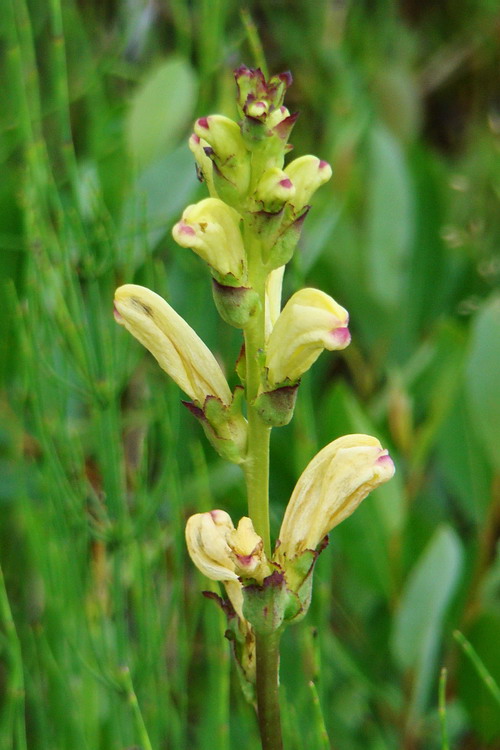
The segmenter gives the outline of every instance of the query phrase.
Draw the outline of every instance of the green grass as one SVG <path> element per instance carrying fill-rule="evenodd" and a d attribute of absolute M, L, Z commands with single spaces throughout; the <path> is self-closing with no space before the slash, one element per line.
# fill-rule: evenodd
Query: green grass
<path fill-rule="evenodd" d="M 122 750 L 126 748 L 252 750 L 259 746 L 255 717 L 240 692 L 221 612 L 199 592 L 208 586 L 186 557 L 184 523 L 191 512 L 221 506 L 237 518 L 246 511 L 240 470 L 217 459 L 181 402 L 179 393 L 145 352 L 112 320 L 113 288 L 124 282 L 142 283 L 165 295 L 232 371 L 241 340 L 216 317 L 205 269 L 195 256 L 175 245 L 169 232 L 185 205 L 202 197 L 186 142 L 194 117 L 216 111 L 234 115 L 232 69 L 242 62 L 251 63 L 260 38 L 270 72 L 291 69 L 295 80 L 287 103 L 302 112 L 292 137 L 296 155 L 312 152 L 332 162 L 335 179 L 320 191 L 284 285 L 286 294 L 307 283 L 331 294 L 351 312 L 352 345 L 342 355 L 324 355 L 302 383 L 294 421 L 273 433 L 272 524 L 275 534 L 295 480 L 314 452 L 344 432 L 378 434 L 397 462 L 397 476 L 335 531 L 317 566 L 313 604 L 305 621 L 284 634 L 281 671 L 286 749 L 334 747 L 338 750 L 493 750 L 500 747 L 500 717 L 491 686 L 500 682 L 500 567 L 495 536 L 500 505 L 500 386 L 499 220 L 500 128 L 496 108 L 498 55 L 492 30 L 499 21 L 496 4 L 485 0 L 446 10 L 429 2 L 412 14 L 410 3 L 249 2 L 257 36 L 249 44 L 238 4 L 229 0 L 158 3 L 156 18 L 144 3 L 116 4 L 6 0 L 0 31 L 3 92 L 0 104 L 0 285 L 4 309 L 0 321 L 0 501 L 2 505 L 0 619 L 0 750 Z M 473 650 L 463 652 L 452 636 L 458 628 Z"/>

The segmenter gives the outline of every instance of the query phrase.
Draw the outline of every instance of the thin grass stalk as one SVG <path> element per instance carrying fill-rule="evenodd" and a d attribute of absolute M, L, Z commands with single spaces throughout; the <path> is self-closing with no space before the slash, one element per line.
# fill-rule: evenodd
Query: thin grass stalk
<path fill-rule="evenodd" d="M 447 669 L 443 667 L 440 674 L 439 687 L 439 714 L 441 730 L 441 750 L 449 750 L 449 741 L 447 721 L 446 700 Z"/>
<path fill-rule="evenodd" d="M 0 566 L 0 619 L 6 632 L 8 654 L 11 668 L 8 679 L 7 690 L 13 706 L 12 735 L 13 746 L 21 750 L 27 750 L 27 745 L 25 721 L 25 693 L 23 659 L 20 643 L 10 605 L 2 570 Z"/>

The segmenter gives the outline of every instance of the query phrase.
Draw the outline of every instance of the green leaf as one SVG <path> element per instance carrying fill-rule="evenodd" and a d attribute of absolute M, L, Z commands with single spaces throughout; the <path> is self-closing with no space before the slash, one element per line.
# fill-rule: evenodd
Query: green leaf
<path fill-rule="evenodd" d="M 413 670 L 413 690 L 410 714 L 415 719 L 425 706 L 436 665 L 436 660 L 445 614 L 460 577 L 462 566 L 463 552 L 461 543 L 457 535 L 449 526 L 444 525 L 438 528 L 409 575 L 394 621 L 391 643 L 392 653 L 402 669 Z"/>
<path fill-rule="evenodd" d="M 414 235 L 413 194 L 407 167 L 401 147 L 397 140 L 385 126 L 379 125 L 373 128 L 370 134 L 367 191 L 367 215 L 366 232 L 368 276 L 368 284 L 376 300 L 385 308 L 391 308 L 397 305 L 401 297 L 406 264 Z"/>
<path fill-rule="evenodd" d="M 194 115 L 197 93 L 197 83 L 194 71 L 184 59 L 179 57 L 171 57 L 150 73 L 136 91 L 131 103 L 125 127 L 127 146 L 136 166 L 142 167 L 151 162 L 160 155 L 166 153 L 178 144 L 179 139 L 184 133 Z"/>
<path fill-rule="evenodd" d="M 471 344 L 466 370 L 466 384 L 472 424 L 489 459 L 497 471 L 500 470 L 500 444 L 499 435 L 500 413 L 500 296 L 495 295 L 487 301 L 477 315 L 472 329 Z"/>
<path fill-rule="evenodd" d="M 466 519 L 475 523 L 483 522 L 489 510 L 491 499 L 492 468 L 485 455 L 480 441 L 471 426 L 463 387 L 456 396 L 454 404 L 441 428 L 437 448 L 442 473 L 448 489 L 456 499 Z"/>

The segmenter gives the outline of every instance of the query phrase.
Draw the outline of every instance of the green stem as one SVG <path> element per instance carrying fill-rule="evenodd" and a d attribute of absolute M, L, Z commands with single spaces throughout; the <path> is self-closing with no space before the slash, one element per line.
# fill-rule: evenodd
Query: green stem
<path fill-rule="evenodd" d="M 279 693 L 279 640 L 281 636 L 277 633 L 270 635 L 256 637 L 257 671 L 257 699 L 258 717 L 262 746 L 262 750 L 283 750 L 280 714 Z"/>
<path fill-rule="evenodd" d="M 247 395 L 248 439 L 247 456 L 244 467 L 246 480 L 249 515 L 256 531 L 263 538 L 266 555 L 271 556 L 271 547 L 269 517 L 269 464 L 270 428 L 262 421 L 252 403 L 257 396 L 260 382 L 260 370 L 259 353 L 264 345 L 264 315 L 263 311 L 256 316 L 252 326 L 245 331 L 246 380 Z"/>
<path fill-rule="evenodd" d="M 271 545 L 269 517 L 269 466 L 270 434 L 271 428 L 262 421 L 253 405 L 260 387 L 262 367 L 262 353 L 265 347 L 265 273 L 262 267 L 260 247 L 257 239 L 248 232 L 246 239 L 249 262 L 249 283 L 259 295 L 260 309 L 245 332 L 246 382 L 248 429 L 247 457 L 244 465 L 247 491 L 249 515 L 256 531 L 263 540 L 266 555 L 270 558 L 272 550 Z M 280 715 L 279 694 L 279 634 L 275 633 L 270 635 L 256 635 L 256 679 L 258 720 L 263 750 L 283 750 Z"/>
<path fill-rule="evenodd" d="M 247 248 L 249 266 L 248 270 L 250 286 L 258 293 L 260 303 L 257 311 L 250 324 L 245 330 L 246 388 L 248 431 L 247 456 L 244 467 L 246 481 L 249 515 L 256 531 L 263 539 L 266 556 L 271 556 L 271 545 L 269 519 L 269 466 L 270 428 L 262 421 L 253 405 L 260 389 L 262 365 L 261 356 L 265 348 L 265 286 L 266 276 L 262 264 L 260 243 L 249 227 L 245 227 L 245 244 Z"/>

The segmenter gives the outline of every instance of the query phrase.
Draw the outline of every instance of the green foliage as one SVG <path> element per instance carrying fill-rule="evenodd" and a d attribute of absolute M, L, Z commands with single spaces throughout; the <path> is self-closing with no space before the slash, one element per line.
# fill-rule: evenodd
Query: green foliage
<path fill-rule="evenodd" d="M 33 2 L 6 0 L 0 31 L 3 95 L 0 107 L 2 186 L 0 193 L 0 286 L 4 308 L 0 323 L 0 502 L 2 509 L 0 560 L 6 586 L 0 593 L 0 750 L 99 748 L 256 748 L 258 734 L 254 715 L 240 695 L 222 613 L 199 595 L 202 581 L 186 557 L 183 534 L 186 517 L 209 507 L 222 507 L 239 517 L 246 512 L 240 470 L 201 447 L 200 428 L 179 405 L 179 392 L 112 319 L 113 288 L 124 282 L 144 283 L 168 298 L 225 364 L 230 379 L 238 351 L 238 334 L 217 318 L 203 264 L 173 243 L 169 231 L 187 203 L 202 196 L 186 141 L 194 117 L 217 112 L 234 116 L 232 67 L 253 61 L 237 3 L 229 0 L 159 3 Z M 282 685 L 287 750 L 329 747 L 327 733 L 338 750 L 442 750 L 437 693 L 441 666 L 447 666 L 446 696 L 441 692 L 450 749 L 494 750 L 500 744 L 499 708 L 485 684 L 485 674 L 500 683 L 497 525 L 500 502 L 500 351 L 498 233 L 499 122 L 495 107 L 498 85 L 497 4 L 489 0 L 452 6 L 433 3 L 340 3 L 295 1 L 248 4 L 272 74 L 289 68 L 294 76 L 288 107 L 302 111 L 292 137 L 296 156 L 311 152 L 331 162 L 335 173 L 311 209 L 285 288 L 317 285 L 350 310 L 353 342 L 342 354 L 324 355 L 300 385 L 294 421 L 273 435 L 272 518 L 275 531 L 297 477 L 315 451 L 344 432 L 377 434 L 396 460 L 397 476 L 336 530 L 317 563 L 311 609 L 302 623 L 283 634 Z M 456 627 L 465 633 L 486 670 L 482 675 L 449 635 Z"/>

